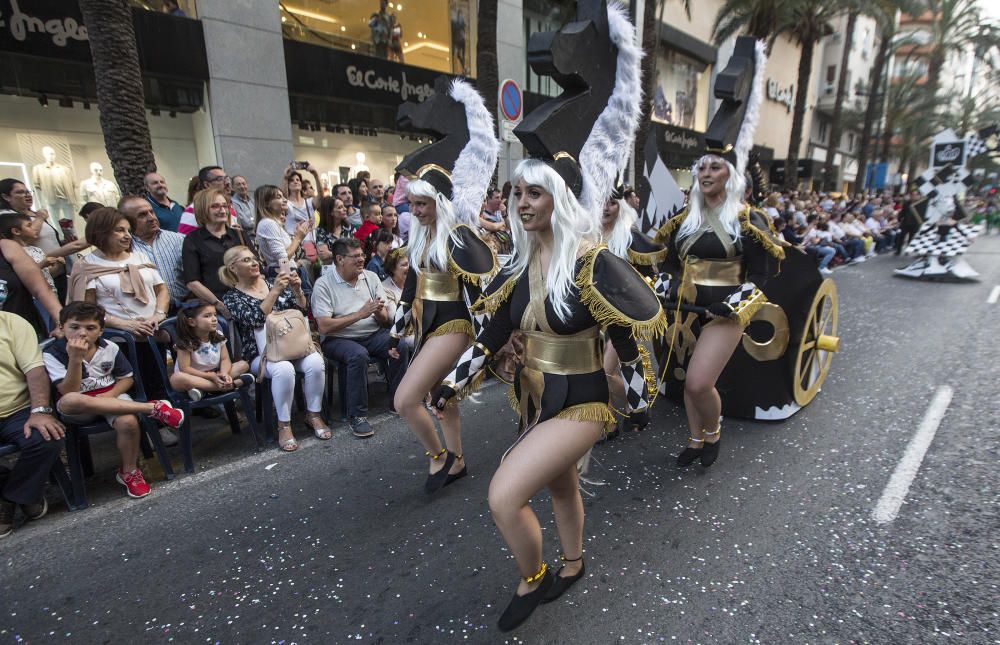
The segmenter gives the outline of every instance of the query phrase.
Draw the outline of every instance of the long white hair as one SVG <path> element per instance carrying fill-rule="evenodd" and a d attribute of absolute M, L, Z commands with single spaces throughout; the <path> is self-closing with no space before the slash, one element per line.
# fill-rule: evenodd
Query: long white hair
<path fill-rule="evenodd" d="M 441 271 L 447 270 L 449 254 L 448 249 L 448 240 L 450 236 L 461 247 L 461 238 L 451 235 L 459 223 L 451 201 L 431 184 L 424 180 L 417 179 L 410 182 L 406 188 L 409 198 L 420 197 L 434 201 L 436 206 L 436 219 L 434 225 L 430 227 L 422 225 L 416 217 L 411 215 L 408 246 L 411 269 L 419 273 L 421 262 L 427 261 L 429 267 Z"/>
<path fill-rule="evenodd" d="M 620 258 L 627 259 L 627 254 L 632 242 L 632 228 L 638 220 L 638 213 L 623 199 L 616 199 L 619 208 L 618 215 L 609 234 L 604 235 L 605 241 L 612 253 Z"/>
<path fill-rule="evenodd" d="M 580 243 L 585 240 L 598 241 L 601 229 L 599 218 L 585 211 L 559 175 L 541 160 L 527 159 L 519 163 L 510 179 L 515 186 L 522 178 L 526 184 L 540 187 L 553 196 L 553 212 L 551 218 L 554 247 L 546 279 L 547 291 L 554 310 L 560 320 L 566 321 L 570 314 L 569 300 L 575 281 L 575 267 Z M 532 256 L 539 248 L 539 243 L 536 235 L 525 230 L 516 211 L 509 217 L 516 253 L 511 263 L 512 275 L 521 275 L 528 265 Z"/>
<path fill-rule="evenodd" d="M 740 223 L 738 218 L 746 188 L 746 181 L 743 175 L 737 172 L 734 166 L 729 162 L 716 155 L 709 154 L 701 157 L 694 165 L 691 171 L 694 176 L 694 182 L 690 191 L 688 210 L 688 215 L 678 229 L 676 238 L 680 240 L 695 233 L 702 228 L 704 221 L 703 210 L 707 207 L 705 203 L 698 179 L 698 171 L 703 164 L 715 159 L 723 160 L 730 174 L 725 186 L 726 195 L 720 211 L 720 219 L 725 231 L 731 235 L 734 242 L 738 239 L 740 232 Z"/>

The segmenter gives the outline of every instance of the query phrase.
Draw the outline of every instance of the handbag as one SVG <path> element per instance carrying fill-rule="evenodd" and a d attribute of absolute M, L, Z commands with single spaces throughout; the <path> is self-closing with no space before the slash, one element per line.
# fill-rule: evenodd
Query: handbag
<path fill-rule="evenodd" d="M 295 309 L 289 309 L 282 311 L 273 311 L 266 316 L 264 330 L 265 344 L 259 367 L 259 378 L 263 378 L 265 366 L 268 361 L 275 362 L 298 360 L 318 351 L 312 337 L 308 322 L 302 312 Z"/>

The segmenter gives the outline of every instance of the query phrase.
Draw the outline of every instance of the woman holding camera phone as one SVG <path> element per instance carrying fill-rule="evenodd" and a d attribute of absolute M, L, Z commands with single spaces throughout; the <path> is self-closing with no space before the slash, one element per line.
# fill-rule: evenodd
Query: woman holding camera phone
<path fill-rule="evenodd" d="M 311 227 L 308 222 L 301 222 L 295 226 L 291 235 L 285 229 L 288 206 L 288 202 L 281 190 L 275 185 L 262 185 L 255 190 L 254 194 L 257 220 L 256 239 L 265 268 L 265 276 L 272 278 L 278 273 L 279 263 L 282 259 L 287 262 L 296 255 Z"/>

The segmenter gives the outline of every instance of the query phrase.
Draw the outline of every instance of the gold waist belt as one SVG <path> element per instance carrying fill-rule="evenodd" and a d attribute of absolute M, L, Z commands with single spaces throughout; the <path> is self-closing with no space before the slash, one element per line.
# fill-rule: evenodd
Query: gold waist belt
<path fill-rule="evenodd" d="M 449 272 L 431 271 L 423 270 L 418 274 L 416 296 L 417 298 L 436 301 L 457 301 L 462 300 L 461 288 L 458 279 Z"/>
<path fill-rule="evenodd" d="M 686 271 L 690 281 L 697 285 L 708 286 L 738 286 L 742 284 L 742 263 L 741 258 L 714 260 L 688 257 Z"/>
<path fill-rule="evenodd" d="M 582 336 L 564 336 L 539 332 L 524 332 L 525 339 L 524 348 L 524 367 L 545 373 L 563 375 L 591 373 L 603 369 L 603 351 L 600 338 L 595 329 L 594 335 Z"/>

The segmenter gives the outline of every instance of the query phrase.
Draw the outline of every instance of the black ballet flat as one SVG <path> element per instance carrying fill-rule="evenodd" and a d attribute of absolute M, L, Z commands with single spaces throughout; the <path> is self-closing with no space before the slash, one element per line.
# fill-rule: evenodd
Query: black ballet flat
<path fill-rule="evenodd" d="M 449 476 L 448 471 L 454 463 L 455 459 L 455 454 L 450 452 L 446 452 L 445 462 L 443 467 L 435 473 L 428 475 L 424 488 L 426 494 L 432 494 L 445 486 Z"/>
<path fill-rule="evenodd" d="M 538 587 L 533 591 L 523 596 L 515 594 L 498 621 L 498 627 L 501 632 L 508 632 L 515 629 L 528 619 L 533 612 L 543 600 L 553 584 L 554 578 L 551 572 L 546 568 L 542 579 Z"/>
<path fill-rule="evenodd" d="M 707 468 L 715 462 L 718 456 L 721 442 L 721 438 L 713 443 L 706 442 L 700 456 L 700 462 L 702 466 Z"/>
<path fill-rule="evenodd" d="M 450 474 L 447 477 L 443 487 L 445 487 L 467 476 L 468 472 L 467 467 L 463 467 L 458 473 Z"/>
<path fill-rule="evenodd" d="M 553 583 L 543 599 L 541 604 L 545 604 L 555 600 L 571 588 L 573 584 L 585 576 L 586 570 L 585 563 L 581 563 L 581 569 L 577 574 L 567 577 L 561 577 L 559 574 L 565 566 L 560 567 L 559 571 L 555 574 Z M 562 558 L 563 562 L 570 562 L 582 560 L 582 557 L 575 560 L 569 560 Z"/>

